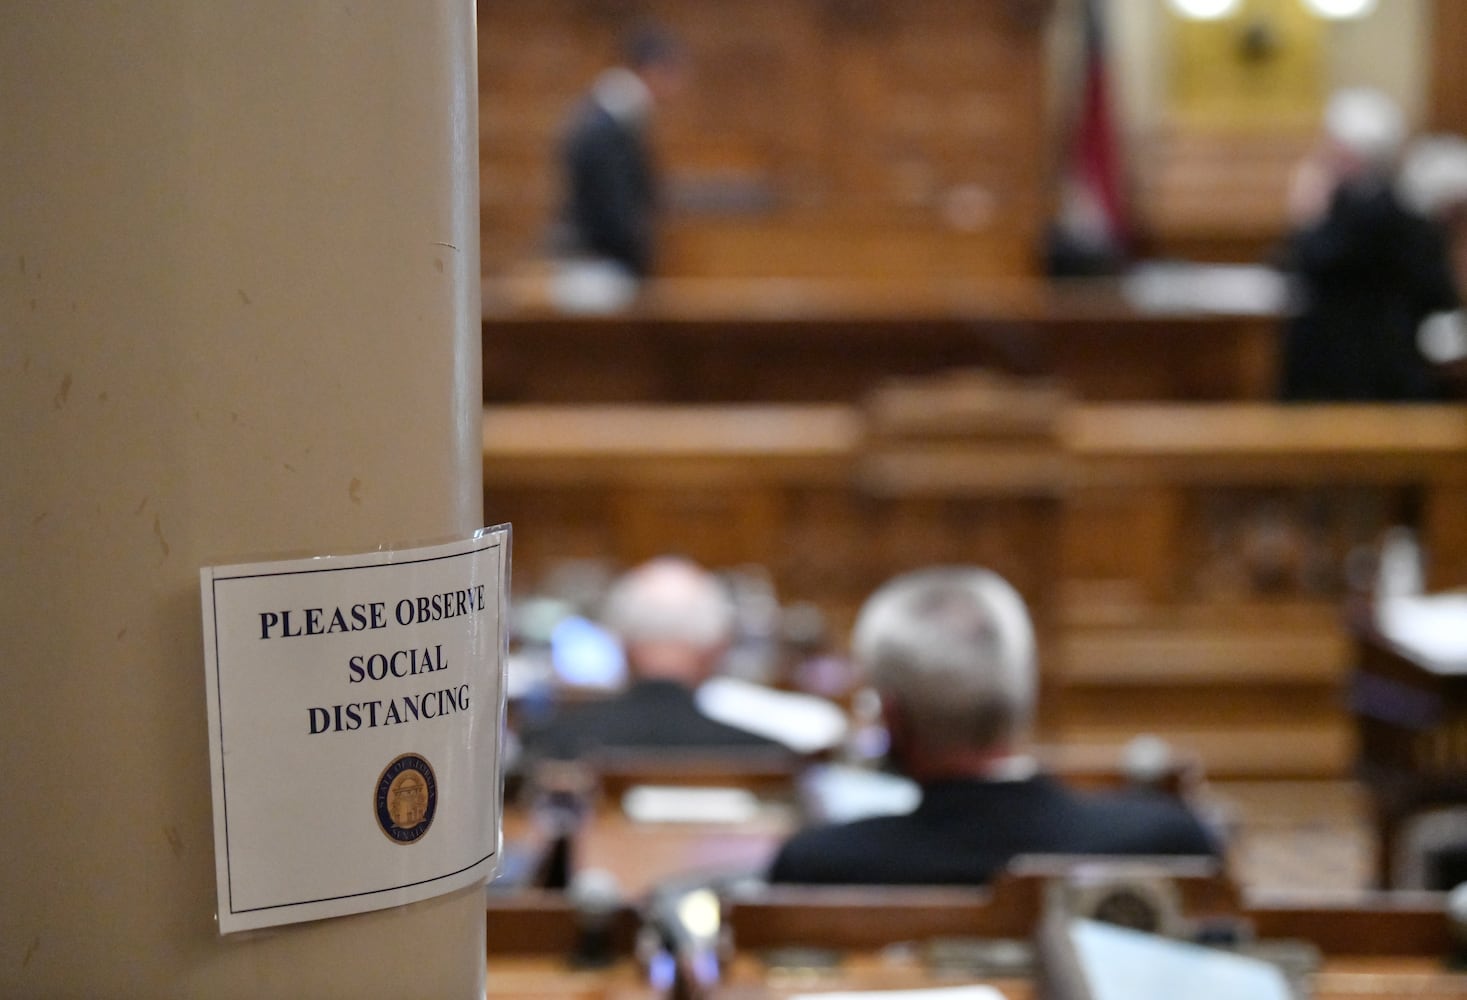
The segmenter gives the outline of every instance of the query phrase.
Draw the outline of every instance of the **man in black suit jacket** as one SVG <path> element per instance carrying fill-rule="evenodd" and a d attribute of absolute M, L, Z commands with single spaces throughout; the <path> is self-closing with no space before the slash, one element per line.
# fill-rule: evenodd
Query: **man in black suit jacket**
<path fill-rule="evenodd" d="M 646 278 L 653 266 L 657 182 L 645 131 L 654 106 L 670 98 L 682 85 L 684 70 L 681 49 L 668 35 L 650 28 L 632 34 L 625 47 L 626 65 L 603 72 L 577 111 L 560 152 L 564 170 L 565 202 L 561 220 L 564 252 L 615 262 L 636 278 Z"/>
<path fill-rule="evenodd" d="M 1283 264 L 1296 275 L 1302 301 L 1284 328 L 1280 393 L 1286 401 L 1428 401 L 1443 397 L 1445 384 L 1418 346 L 1420 325 L 1429 315 L 1459 308 L 1445 235 L 1437 223 L 1408 210 L 1396 197 L 1394 168 L 1405 131 L 1405 118 L 1392 100 L 1373 90 L 1350 88 L 1333 95 L 1326 109 L 1324 141 L 1297 170 L 1290 190 L 1290 212 L 1295 224 L 1285 246 Z"/>
<path fill-rule="evenodd" d="M 720 583 L 707 571 L 684 559 L 663 556 L 636 568 L 619 579 L 608 594 L 603 618 L 622 640 L 632 684 L 613 697 L 572 707 L 557 715 L 544 729 L 526 735 L 526 752 L 533 758 L 585 758 L 607 749 L 724 751 L 783 751 L 782 744 L 713 719 L 700 712 L 695 697 L 696 688 L 711 675 L 727 646 L 733 622 L 733 605 Z"/>
<path fill-rule="evenodd" d="M 1140 790 L 1104 795 L 1081 794 L 1042 774 L 1025 751 L 1036 693 L 1034 632 L 1021 597 L 1003 579 L 983 569 L 925 569 L 899 577 L 878 590 L 860 611 L 853 638 L 853 655 L 881 697 L 893 761 L 923 788 L 921 802 L 912 813 L 807 829 L 783 845 L 768 875 L 775 882 L 850 884 L 983 884 L 1019 854 L 1210 855 L 1217 847 L 1199 821 L 1178 800 Z"/>

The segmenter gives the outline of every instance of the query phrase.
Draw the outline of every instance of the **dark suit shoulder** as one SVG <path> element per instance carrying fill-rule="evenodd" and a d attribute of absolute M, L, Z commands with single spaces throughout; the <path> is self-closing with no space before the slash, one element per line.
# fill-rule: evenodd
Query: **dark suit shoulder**
<path fill-rule="evenodd" d="M 638 135 L 593 101 L 587 101 L 572 118 L 563 140 L 563 149 L 566 160 L 573 169 L 607 169 L 609 162 L 633 159 L 640 155 L 641 141 Z"/>
<path fill-rule="evenodd" d="M 643 681 L 610 698 L 568 708 L 538 732 L 527 737 L 526 746 L 531 755 L 559 758 L 586 757 L 600 748 L 696 748 L 712 750 L 775 749 L 782 745 L 761 736 L 711 719 L 699 712 L 692 692 L 670 682 Z"/>
<path fill-rule="evenodd" d="M 1019 854 L 1214 855 L 1217 847 L 1196 817 L 1178 800 L 1144 791 L 1091 795 L 1077 793 L 1052 780 L 1043 777 L 1019 782 L 957 781 L 928 786 L 917 810 L 909 815 L 874 818 L 847 824 L 813 828 L 795 835 L 779 852 L 768 874 L 773 882 L 841 884 L 984 884 Z"/>
<path fill-rule="evenodd" d="M 901 884 L 905 879 L 890 877 L 904 870 L 902 855 L 912 847 L 905 834 L 911 820 L 905 816 L 886 816 L 865 819 L 843 824 L 831 824 L 807 828 L 793 835 L 779 850 L 767 874 L 770 882 L 817 884 Z"/>
<path fill-rule="evenodd" d="M 1087 853 L 1182 855 L 1210 855 L 1218 853 L 1218 845 L 1195 814 L 1179 800 L 1159 792 L 1140 789 L 1086 796 L 1079 801 L 1091 830 L 1086 849 Z"/>

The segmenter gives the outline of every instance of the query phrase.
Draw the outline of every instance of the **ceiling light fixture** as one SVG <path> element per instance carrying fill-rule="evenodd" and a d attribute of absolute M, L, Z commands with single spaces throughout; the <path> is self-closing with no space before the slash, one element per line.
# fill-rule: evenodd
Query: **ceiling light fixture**
<path fill-rule="evenodd" d="M 1373 12 L 1377 5 L 1377 0 L 1305 0 L 1305 4 L 1312 12 L 1321 17 L 1334 20 L 1344 20 L 1361 18 Z"/>
<path fill-rule="evenodd" d="M 1172 8 L 1183 17 L 1194 20 L 1215 20 L 1224 18 L 1236 12 L 1241 5 L 1241 0 L 1171 0 Z"/>

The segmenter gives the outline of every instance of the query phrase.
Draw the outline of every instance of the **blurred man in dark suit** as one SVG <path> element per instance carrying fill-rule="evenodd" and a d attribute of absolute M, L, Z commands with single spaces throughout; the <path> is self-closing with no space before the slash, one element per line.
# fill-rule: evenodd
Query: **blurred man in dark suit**
<path fill-rule="evenodd" d="M 1387 96 L 1368 89 L 1347 89 L 1334 95 L 1326 108 L 1324 136 L 1317 151 L 1297 170 L 1291 186 L 1289 208 L 1294 228 L 1284 248 L 1284 266 L 1297 276 L 1301 295 L 1298 313 L 1287 323 L 1283 345 L 1281 397 L 1290 401 L 1420 401 L 1440 398 L 1444 391 L 1438 375 L 1418 346 L 1419 327 L 1428 316 L 1458 306 L 1444 235 L 1436 224 L 1404 208 L 1395 191 L 1396 162 L 1407 131 L 1403 114 Z"/>
<path fill-rule="evenodd" d="M 867 601 L 857 620 L 852 645 L 855 659 L 881 698 L 893 762 L 923 790 L 914 812 L 807 829 L 784 844 L 768 877 L 775 882 L 854 884 L 985 884 L 1018 854 L 1209 855 L 1217 848 L 1198 820 L 1177 800 L 1141 790 L 1095 795 L 1076 793 L 1040 771 L 1026 751 L 1037 689 L 1034 632 L 1022 599 L 1002 577 L 978 568 L 937 568 L 911 573 L 889 582 Z"/>
<path fill-rule="evenodd" d="M 647 27 L 631 33 L 624 45 L 624 65 L 604 71 L 576 112 L 561 150 L 565 189 L 559 248 L 563 254 L 612 262 L 634 278 L 644 278 L 653 270 L 654 238 L 658 183 L 646 133 L 654 109 L 681 90 L 686 74 L 684 50 L 663 30 Z"/>
<path fill-rule="evenodd" d="M 661 557 L 634 569 L 616 581 L 606 598 L 603 621 L 623 642 L 632 683 L 624 690 L 609 698 L 571 707 L 557 715 L 543 730 L 526 734 L 526 750 L 532 757 L 586 758 L 604 749 L 784 750 L 781 744 L 708 717 L 698 707 L 695 690 L 712 674 L 728 646 L 734 619 L 733 605 L 718 579 L 693 563 L 682 558 Z"/>

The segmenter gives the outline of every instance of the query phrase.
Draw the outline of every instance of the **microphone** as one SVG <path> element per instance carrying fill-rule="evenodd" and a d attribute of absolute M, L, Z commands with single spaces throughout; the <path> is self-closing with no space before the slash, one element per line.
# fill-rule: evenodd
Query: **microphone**
<path fill-rule="evenodd" d="M 608 966 L 615 960 L 612 933 L 616 917 L 622 908 L 623 897 L 617 878 L 605 869 L 583 869 L 575 875 L 566 891 L 567 897 L 576 911 L 577 937 L 575 949 L 571 957 L 571 965 L 580 968 L 596 968 Z"/>

